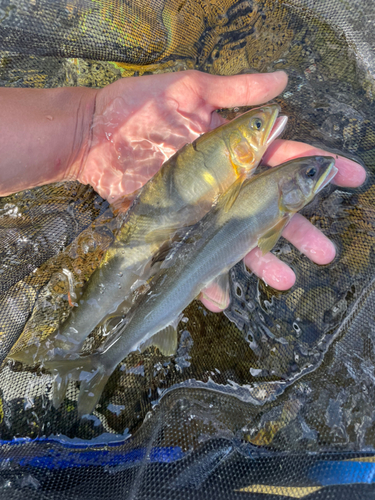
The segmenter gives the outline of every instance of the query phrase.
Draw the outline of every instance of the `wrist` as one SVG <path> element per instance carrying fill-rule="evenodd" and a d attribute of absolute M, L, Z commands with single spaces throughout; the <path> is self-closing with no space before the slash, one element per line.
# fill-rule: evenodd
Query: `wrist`
<path fill-rule="evenodd" d="M 15 192 L 54 182 L 76 179 L 81 168 L 90 145 L 91 124 L 93 119 L 97 90 L 92 89 L 67 87 L 54 89 L 22 89 L 0 88 L 0 157 L 0 196 L 5 196 Z"/>
<path fill-rule="evenodd" d="M 71 114 L 71 119 L 75 121 L 68 126 L 73 133 L 69 141 L 69 153 L 64 164 L 61 164 L 60 180 L 65 181 L 80 180 L 90 150 L 92 145 L 93 128 L 98 90 L 85 88 L 77 88 L 74 98 L 74 109 Z"/>

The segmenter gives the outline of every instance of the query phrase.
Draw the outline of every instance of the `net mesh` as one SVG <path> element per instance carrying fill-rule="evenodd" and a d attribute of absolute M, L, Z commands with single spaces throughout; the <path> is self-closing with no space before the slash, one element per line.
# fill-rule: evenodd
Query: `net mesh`
<path fill-rule="evenodd" d="M 340 1 L 188 0 L 50 2 L 45 0 L 0 0 L 0 84 L 4 86 L 52 87 L 66 85 L 103 86 L 121 77 L 193 68 L 216 74 L 287 69 L 290 86 L 277 100 L 290 120 L 284 138 L 300 140 L 356 159 L 365 165 L 369 176 L 361 189 L 343 189 L 332 186 L 302 212 L 336 244 L 337 256 L 332 264 L 322 267 L 313 263 L 282 239 L 273 251 L 296 271 L 297 282 L 289 292 L 276 292 L 238 265 L 231 270 L 231 305 L 225 314 L 212 314 L 196 301 L 183 312 L 188 321 L 180 323 L 178 348 L 175 356 L 165 357 L 154 347 L 130 354 L 113 373 L 93 414 L 79 420 L 76 409 L 79 383 L 70 382 L 64 401 L 57 410 L 52 404 L 53 377 L 39 365 L 29 366 L 22 354 L 37 337 L 45 340 L 68 315 L 76 286 L 86 283 L 115 237 L 122 221 L 92 189 L 73 183 L 45 186 L 0 199 L 0 357 L 3 361 L 11 350 L 13 361 L 5 361 L 0 374 L 0 497 L 57 499 L 252 498 L 366 499 L 374 497 L 375 402 L 374 397 L 375 322 L 374 239 L 375 160 L 374 93 L 375 8 L 371 0 Z M 84 346 L 87 351 L 94 347 L 98 333 L 94 331 Z M 231 117 L 234 110 L 222 112 Z"/>

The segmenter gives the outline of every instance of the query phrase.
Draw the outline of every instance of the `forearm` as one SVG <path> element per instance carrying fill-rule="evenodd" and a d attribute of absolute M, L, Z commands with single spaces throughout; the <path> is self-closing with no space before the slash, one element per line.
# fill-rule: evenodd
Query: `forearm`
<path fill-rule="evenodd" d="M 68 87 L 55 89 L 20 89 L 0 88 L 0 197 L 28 188 L 49 183 L 76 178 L 89 147 L 92 122 L 97 91 L 93 89 Z"/>

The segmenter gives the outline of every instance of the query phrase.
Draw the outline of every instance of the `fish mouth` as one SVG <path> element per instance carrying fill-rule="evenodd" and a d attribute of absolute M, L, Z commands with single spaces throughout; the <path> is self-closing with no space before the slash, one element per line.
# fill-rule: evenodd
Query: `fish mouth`
<path fill-rule="evenodd" d="M 338 170 L 335 166 L 335 161 L 333 157 L 321 157 L 324 158 L 328 163 L 325 172 L 322 174 L 320 178 L 316 184 L 314 191 L 314 195 L 315 194 L 319 193 L 322 189 L 328 185 L 335 176 L 337 174 Z"/>
<path fill-rule="evenodd" d="M 289 117 L 283 115 L 279 116 L 278 115 L 279 110 L 275 110 L 274 114 L 270 122 L 268 130 L 266 132 L 266 136 L 267 138 L 265 142 L 267 148 L 275 139 L 281 135 L 285 128 Z"/>

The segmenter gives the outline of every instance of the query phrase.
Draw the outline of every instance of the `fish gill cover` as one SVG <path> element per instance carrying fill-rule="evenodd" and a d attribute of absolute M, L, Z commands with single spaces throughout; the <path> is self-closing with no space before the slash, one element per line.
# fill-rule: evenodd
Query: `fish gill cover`
<path fill-rule="evenodd" d="M 25 87 L 88 86 L 101 87 L 121 77 L 194 68 L 217 75 L 283 69 L 289 73 L 289 86 L 277 100 L 290 121 L 284 137 L 303 141 L 358 159 L 367 167 L 368 179 L 360 189 L 327 188 L 303 213 L 336 244 L 337 256 L 331 265 L 318 267 L 281 238 L 273 251 L 296 271 L 297 282 L 289 292 L 277 292 L 237 265 L 231 272 L 231 305 L 225 314 L 212 314 L 196 301 L 184 311 L 185 322 L 180 323 L 177 353 L 169 358 L 153 347 L 129 355 L 113 373 L 93 414 L 80 420 L 77 413 L 78 383 L 70 382 L 65 399 L 57 410 L 52 403 L 53 379 L 47 369 L 6 360 L 0 375 L 0 490 L 2 498 L 170 498 L 372 498 L 374 494 L 375 302 L 374 259 L 375 189 L 374 70 L 374 4 L 369 0 L 318 2 L 310 0 L 276 1 L 91 1 L 69 2 L 0 0 L 0 81 L 3 86 Z M 36 335 L 47 338 L 67 315 L 74 283 L 89 279 L 116 235 L 120 225 L 104 201 L 91 189 L 72 182 L 38 188 L 0 199 L 0 280 L 1 326 L 9 333 L 1 339 L 5 355 L 21 332 L 20 343 Z M 95 331 L 85 346 L 88 351 L 95 346 Z M 222 110 L 228 118 L 239 110 Z"/>

